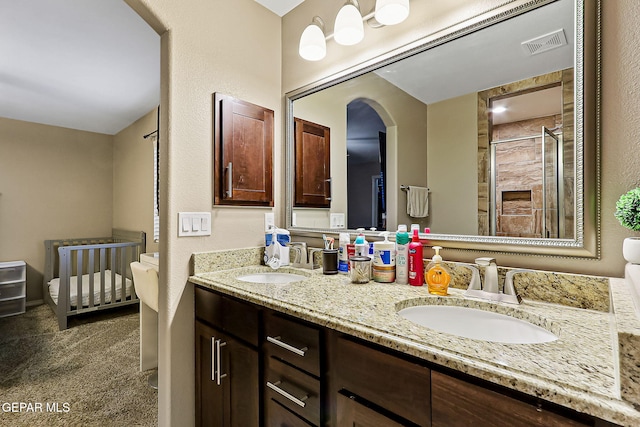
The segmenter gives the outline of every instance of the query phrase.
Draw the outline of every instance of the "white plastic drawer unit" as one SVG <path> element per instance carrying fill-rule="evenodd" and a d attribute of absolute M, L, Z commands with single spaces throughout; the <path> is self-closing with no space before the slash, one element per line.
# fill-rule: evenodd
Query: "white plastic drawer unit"
<path fill-rule="evenodd" d="M 25 313 L 26 309 L 26 302 L 24 298 L 10 300 L 4 301 L 0 301 L 0 318 L 20 314 Z"/>
<path fill-rule="evenodd" d="M 26 280 L 26 266 L 25 262 L 21 261 L 12 261 L 10 262 L 0 262 L 0 284 L 12 283 L 24 281 Z"/>
<path fill-rule="evenodd" d="M 13 261 L 9 262 L 0 262 L 0 317 L 9 316 L 24 313 L 26 309 L 26 264 L 22 261 Z"/>

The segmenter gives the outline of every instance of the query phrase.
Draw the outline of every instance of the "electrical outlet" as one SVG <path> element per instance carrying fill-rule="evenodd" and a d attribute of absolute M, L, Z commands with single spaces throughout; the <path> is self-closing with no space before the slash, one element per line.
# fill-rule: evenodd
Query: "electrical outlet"
<path fill-rule="evenodd" d="M 269 231 L 272 227 L 275 227 L 275 221 L 274 214 L 273 212 L 269 212 L 264 214 L 264 222 L 265 232 Z"/>
<path fill-rule="evenodd" d="M 341 228 L 345 228 L 345 214 L 343 213 L 331 213 L 330 216 L 330 228 L 335 229 Z"/>

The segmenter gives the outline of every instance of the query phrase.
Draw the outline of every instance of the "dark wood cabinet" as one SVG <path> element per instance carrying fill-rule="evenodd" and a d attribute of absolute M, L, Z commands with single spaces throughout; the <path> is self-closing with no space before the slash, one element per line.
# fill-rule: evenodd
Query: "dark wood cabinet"
<path fill-rule="evenodd" d="M 225 95 L 214 93 L 214 171 L 213 182 L 214 204 L 224 205 L 273 206 L 273 162 L 274 112 L 269 109 Z"/>
<path fill-rule="evenodd" d="M 352 395 L 347 396 L 341 393 L 337 395 L 337 427 L 372 427 L 376 426 L 393 427 L 402 427 L 405 425 L 390 418 L 386 415 L 379 412 L 375 409 L 369 407 L 358 401 L 356 396 Z"/>
<path fill-rule="evenodd" d="M 228 427 L 257 427 L 261 425 L 260 356 L 257 345 L 259 337 L 258 323 L 260 310 L 255 306 L 228 298 L 202 288 L 196 287 L 195 293 L 196 319 L 195 326 L 196 348 L 196 425 L 201 426 Z"/>
<path fill-rule="evenodd" d="M 432 390 L 432 427 L 500 426 L 525 427 L 575 427 L 595 424 L 593 418 L 576 413 L 563 415 L 548 410 L 544 402 L 526 402 L 466 381 L 438 372 L 434 371 L 431 378 Z"/>
<path fill-rule="evenodd" d="M 309 425 L 318 426 L 322 425 L 322 403 L 323 399 L 321 389 L 323 373 L 321 369 L 322 348 L 319 328 L 307 324 L 299 320 L 273 312 L 266 312 L 264 318 L 265 339 L 263 343 L 263 356 L 265 371 L 264 388 L 265 410 L 265 418 L 270 426 L 272 418 L 278 419 L 283 416 L 283 411 L 290 412 L 289 418 L 295 415 Z"/>
<path fill-rule="evenodd" d="M 431 398 L 430 369 L 423 366 L 342 336 L 330 342 L 336 347 L 333 354 L 336 376 L 334 382 L 332 394 L 345 394 L 363 402 L 369 402 L 370 406 L 381 408 L 380 412 L 386 412 L 392 414 L 405 423 L 420 426 L 429 426 L 431 422 L 430 404 Z"/>
<path fill-rule="evenodd" d="M 463 427 L 482 426 L 547 427 L 614 426 L 594 417 L 458 372 L 449 370 L 380 346 L 197 286 L 195 290 L 196 374 L 196 423 L 200 426 L 224 426 L 323 427 L 402 426 Z"/>
<path fill-rule="evenodd" d="M 330 147 L 330 129 L 325 126 L 294 117 L 295 153 L 295 190 L 294 207 L 304 207 L 329 208 L 331 201 Z"/>

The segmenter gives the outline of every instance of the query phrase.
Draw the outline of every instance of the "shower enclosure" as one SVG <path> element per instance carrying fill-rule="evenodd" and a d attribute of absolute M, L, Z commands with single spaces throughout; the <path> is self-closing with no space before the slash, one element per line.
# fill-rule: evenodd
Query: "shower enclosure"
<path fill-rule="evenodd" d="M 542 125 L 541 134 L 490 141 L 490 233 L 494 236 L 525 237 L 532 238 L 565 238 L 564 187 L 563 149 L 561 136 Z"/>

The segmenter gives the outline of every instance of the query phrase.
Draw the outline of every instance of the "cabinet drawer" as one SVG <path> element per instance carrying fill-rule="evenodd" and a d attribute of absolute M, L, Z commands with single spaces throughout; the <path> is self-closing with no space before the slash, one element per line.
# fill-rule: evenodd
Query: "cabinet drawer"
<path fill-rule="evenodd" d="M 272 357 L 267 357 L 265 363 L 265 382 L 264 386 L 266 403 L 270 400 L 277 402 L 286 408 L 300 416 L 316 426 L 320 424 L 320 381 Z"/>
<path fill-rule="evenodd" d="M 521 401 L 489 389 L 434 371 L 432 375 L 432 427 L 451 427 L 475 425 L 504 425 L 524 427 L 544 426 L 567 427 L 574 427 L 594 424 L 572 419 L 549 411 L 543 407 Z"/>
<path fill-rule="evenodd" d="M 273 356 L 282 360 L 318 377 L 320 376 L 320 331 L 319 329 L 282 316 L 275 313 L 270 313 L 266 318 L 265 332 L 266 336 L 264 349 L 267 356 Z"/>
<path fill-rule="evenodd" d="M 266 413 L 265 422 L 265 426 L 270 427 L 308 427 L 313 426 L 272 399 L 268 399 L 265 409 Z"/>
<path fill-rule="evenodd" d="M 20 298 L 25 297 L 25 291 L 26 287 L 24 281 L 20 282 L 0 284 L 0 300 L 6 300 Z"/>
<path fill-rule="evenodd" d="M 24 262 L 20 261 L 16 261 L 12 262 L 6 262 L 0 263 L 0 283 L 16 282 L 25 281 L 26 279 L 26 266 Z"/>
<path fill-rule="evenodd" d="M 16 299 L 5 301 L 0 301 L 0 317 L 4 317 L 19 314 L 25 313 L 26 309 L 26 302 L 25 298 Z"/>
<path fill-rule="evenodd" d="M 340 336 L 336 341 L 336 359 L 338 375 L 336 381 L 338 390 L 342 390 L 346 393 L 352 393 L 407 420 L 422 426 L 429 426 L 431 418 L 430 407 L 430 369 L 344 338 Z"/>
<path fill-rule="evenodd" d="M 195 286 L 195 314 L 196 318 L 233 335 L 255 346 L 259 346 L 259 318 L 260 310 L 256 307 L 248 303 L 242 302 L 201 287 Z"/>

